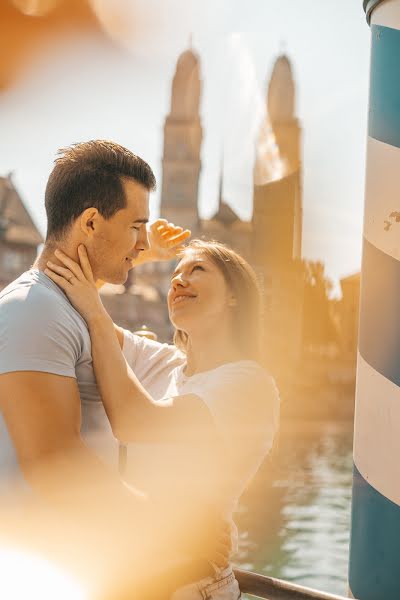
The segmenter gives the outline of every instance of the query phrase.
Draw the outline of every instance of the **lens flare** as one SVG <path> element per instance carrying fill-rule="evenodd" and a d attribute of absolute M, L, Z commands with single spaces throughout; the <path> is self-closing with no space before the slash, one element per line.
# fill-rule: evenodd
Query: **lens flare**
<path fill-rule="evenodd" d="M 28 16 L 35 16 L 39 17 L 47 15 L 49 13 L 59 4 L 60 0 L 13 0 L 14 6 L 18 9 L 24 14 Z"/>
<path fill-rule="evenodd" d="M 71 600 L 87 600 L 88 596 L 80 584 L 58 567 L 41 557 L 30 554 L 17 549 L 5 548 L 0 548 L 0 597 L 9 600 L 19 600 L 26 598 L 33 600 Z"/>

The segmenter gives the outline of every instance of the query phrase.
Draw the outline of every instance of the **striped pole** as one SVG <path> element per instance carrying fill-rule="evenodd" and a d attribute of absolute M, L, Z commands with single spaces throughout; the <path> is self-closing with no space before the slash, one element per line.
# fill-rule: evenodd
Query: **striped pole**
<path fill-rule="evenodd" d="M 356 598 L 363 600 L 400 600 L 400 222 L 400 0 L 365 0 L 364 5 L 371 28 L 372 39 L 364 231 L 361 289 L 359 349 L 357 371 L 355 426 L 354 435 L 354 468 L 349 577 L 350 593 Z"/>

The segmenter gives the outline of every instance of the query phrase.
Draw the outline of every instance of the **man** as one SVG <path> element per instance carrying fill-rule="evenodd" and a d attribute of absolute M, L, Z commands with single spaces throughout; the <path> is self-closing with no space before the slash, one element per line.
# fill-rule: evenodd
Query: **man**
<path fill-rule="evenodd" d="M 81 529 L 87 533 L 85 543 L 75 551 L 87 554 L 88 537 L 93 540 L 92 550 L 104 543 L 114 543 L 113 560 L 107 559 L 107 569 L 117 569 L 124 549 L 143 566 L 150 553 L 167 546 L 173 535 L 159 515 L 149 516 L 145 509 L 121 483 L 116 472 L 116 445 L 97 388 L 92 365 L 90 338 L 85 322 L 70 304 L 61 290 L 43 273 L 48 260 L 57 262 L 54 252 L 57 247 L 76 260 L 80 243 L 86 246 L 96 279 L 116 284 L 124 283 L 132 264 L 150 251 L 146 227 L 149 216 L 149 194 L 155 187 L 155 177 L 149 165 L 123 147 L 108 141 L 92 141 L 70 147 L 61 152 L 47 183 L 45 201 L 48 222 L 45 246 L 34 267 L 0 293 L 0 408 L 3 416 L 0 420 L 1 457 L 0 462 L 0 492 L 13 490 L 40 498 L 63 517 L 69 536 Z M 188 235 L 180 229 L 165 225 L 163 234 L 171 245 L 179 245 Z M 165 539 L 146 539 L 145 532 L 153 517 L 163 531 Z M 139 531 L 143 537 L 139 545 L 134 537 Z"/>

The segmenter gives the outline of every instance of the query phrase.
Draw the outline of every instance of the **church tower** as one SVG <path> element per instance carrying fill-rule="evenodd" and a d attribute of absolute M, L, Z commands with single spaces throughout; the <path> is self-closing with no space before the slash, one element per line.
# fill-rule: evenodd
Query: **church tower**
<path fill-rule="evenodd" d="M 200 154 L 202 139 L 202 128 L 199 113 L 201 90 L 200 63 L 199 58 L 191 48 L 179 57 L 172 86 L 171 108 L 165 122 L 164 131 L 164 147 L 162 164 L 163 169 L 160 216 L 195 232 L 199 227 L 198 205 L 198 185 L 201 166 Z"/>
<path fill-rule="evenodd" d="M 255 235 L 255 252 L 261 262 L 265 261 L 269 264 L 283 265 L 301 257 L 302 233 L 301 145 L 301 129 L 295 114 L 295 86 L 289 59 L 283 54 L 275 62 L 268 88 L 267 101 L 268 117 L 277 154 L 257 148 L 255 171 L 253 206 L 253 223 Z M 261 160 L 273 166 L 274 160 L 276 164 L 272 171 L 279 175 L 279 168 L 278 157 L 281 164 L 281 175 L 263 181 L 262 173 L 268 171 L 268 165 L 260 164 Z M 265 144 L 265 136 L 260 135 L 258 146 Z M 261 133 L 265 127 L 263 123 Z"/>
<path fill-rule="evenodd" d="M 268 89 L 268 95 L 267 108 L 272 127 L 281 156 L 286 165 L 286 172 L 291 173 L 299 168 L 301 161 L 301 130 L 298 119 L 295 115 L 295 83 L 293 77 L 290 61 L 286 55 L 280 55 L 276 61 L 272 73 Z"/>
<path fill-rule="evenodd" d="M 262 276 L 265 302 L 265 353 L 266 363 L 277 379 L 289 379 L 301 354 L 304 289 L 304 279 L 301 258 L 302 209 L 301 174 L 301 130 L 295 114 L 295 87 L 290 62 L 286 56 L 280 56 L 275 63 L 267 93 L 267 120 L 262 125 L 257 147 L 253 196 L 253 217 L 252 221 L 254 238 L 253 246 L 254 262 Z"/>

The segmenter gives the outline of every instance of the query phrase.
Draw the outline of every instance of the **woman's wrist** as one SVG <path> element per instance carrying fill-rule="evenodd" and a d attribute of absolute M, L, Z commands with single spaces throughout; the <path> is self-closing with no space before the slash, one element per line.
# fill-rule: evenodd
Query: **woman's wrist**
<path fill-rule="evenodd" d="M 91 312 L 89 317 L 87 320 L 87 324 L 90 329 L 95 329 L 107 327 L 113 327 L 113 322 L 110 316 L 107 312 L 103 305 L 96 310 Z"/>

